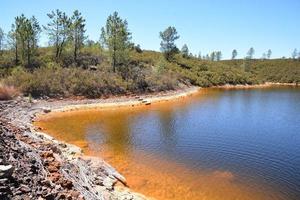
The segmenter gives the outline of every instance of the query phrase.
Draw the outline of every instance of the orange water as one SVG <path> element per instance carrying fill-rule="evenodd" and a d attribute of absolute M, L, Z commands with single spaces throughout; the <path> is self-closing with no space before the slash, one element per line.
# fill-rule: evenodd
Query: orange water
<path fill-rule="evenodd" d="M 187 164 L 179 162 L 165 155 L 136 148 L 132 145 L 128 144 L 132 137 L 129 126 L 128 115 L 147 115 L 148 110 L 160 110 L 162 116 L 170 114 L 170 104 L 180 107 L 184 110 L 186 105 L 191 104 L 195 101 L 201 101 L 206 97 L 201 97 L 202 93 L 189 98 L 174 102 L 161 103 L 150 107 L 124 108 L 105 110 L 96 110 L 76 111 L 61 113 L 51 113 L 45 116 L 41 116 L 35 125 L 42 128 L 42 130 L 60 140 L 77 145 L 83 148 L 86 155 L 102 157 L 122 174 L 126 177 L 129 187 L 135 191 L 142 193 L 150 197 L 167 200 L 201 199 L 214 200 L 232 200 L 236 199 L 247 200 L 258 200 L 279 199 L 280 195 L 275 189 L 266 186 L 258 181 L 250 184 L 240 181 L 241 177 L 233 171 L 224 170 L 215 170 L 196 168 L 191 167 Z M 105 142 L 99 144 L 87 133 L 89 129 L 104 130 Z M 211 94 L 211 98 L 217 99 L 218 95 Z"/>

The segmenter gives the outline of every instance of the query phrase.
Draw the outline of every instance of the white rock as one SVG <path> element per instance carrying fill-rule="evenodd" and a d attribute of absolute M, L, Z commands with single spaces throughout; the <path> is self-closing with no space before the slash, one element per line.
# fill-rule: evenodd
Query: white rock
<path fill-rule="evenodd" d="M 14 170 L 14 167 L 11 165 L 0 165 L 0 178 L 10 177 L 12 174 Z"/>

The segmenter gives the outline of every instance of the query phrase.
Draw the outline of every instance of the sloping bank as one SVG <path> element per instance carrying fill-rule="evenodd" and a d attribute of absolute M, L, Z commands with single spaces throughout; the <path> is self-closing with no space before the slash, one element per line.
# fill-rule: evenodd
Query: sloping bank
<path fill-rule="evenodd" d="M 106 99 L 82 100 L 40 100 L 32 102 L 25 98 L 21 98 L 11 101 L 0 102 L 0 121 L 1 127 L 0 132 L 1 136 L 0 145 L 0 199 L 93 199 L 137 199 L 135 200 L 150 199 L 140 194 L 135 193 L 126 187 L 126 179 L 102 159 L 98 158 L 84 156 L 80 148 L 73 145 L 64 143 L 56 140 L 45 133 L 39 132 L 32 124 L 35 118 L 39 115 L 51 112 L 57 112 L 68 111 L 76 109 L 98 109 L 127 106 L 146 106 L 153 103 L 180 98 L 196 93 L 199 89 L 198 87 L 191 87 L 185 89 L 152 95 L 135 96 L 127 97 L 118 97 Z M 118 182 L 125 186 L 115 186 Z"/>

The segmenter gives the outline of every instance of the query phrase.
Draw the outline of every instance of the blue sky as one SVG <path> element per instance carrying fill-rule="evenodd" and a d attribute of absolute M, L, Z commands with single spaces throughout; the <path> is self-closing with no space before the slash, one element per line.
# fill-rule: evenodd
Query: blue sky
<path fill-rule="evenodd" d="M 23 13 L 29 17 L 33 15 L 39 20 L 40 24 L 45 25 L 48 21 L 46 14 L 57 8 L 71 15 L 74 9 L 78 9 L 87 20 L 87 33 L 90 38 L 98 41 L 101 27 L 105 24 L 106 17 L 114 11 L 118 11 L 122 18 L 126 18 L 129 24 L 129 28 L 133 35 L 133 41 L 141 45 L 143 49 L 159 50 L 160 45 L 159 32 L 169 26 L 175 26 L 181 38 L 176 42 L 180 49 L 185 42 L 193 54 L 198 54 L 199 50 L 203 54 L 216 50 L 222 51 L 224 59 L 229 58 L 233 49 L 237 49 L 238 53 L 238 57 L 244 57 L 250 47 L 254 47 L 255 51 L 255 57 L 259 57 L 270 48 L 273 52 L 272 57 L 290 57 L 294 48 L 300 49 L 300 0 L 294 0 L 194 0 L 87 0 L 0 0 L 1 9 L 0 16 L 0 26 L 5 32 L 9 31 L 10 27 L 14 20 L 14 17 Z M 40 41 L 41 45 L 45 45 L 47 41 L 46 35 L 42 35 Z"/>

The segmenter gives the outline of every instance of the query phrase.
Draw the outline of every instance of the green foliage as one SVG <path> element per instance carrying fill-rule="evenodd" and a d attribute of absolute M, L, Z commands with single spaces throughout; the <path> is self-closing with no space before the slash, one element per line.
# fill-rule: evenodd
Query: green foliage
<path fill-rule="evenodd" d="M 160 37 L 162 40 L 160 46 L 161 44 L 161 50 L 164 54 L 165 58 L 169 61 L 170 61 L 173 59 L 174 53 L 175 55 L 178 51 L 178 49 L 175 44 L 175 41 L 180 38 L 175 27 L 171 27 L 171 26 L 162 32 L 160 32 Z"/>
<path fill-rule="evenodd" d="M 58 62 L 65 48 L 66 44 L 68 41 L 70 34 L 71 20 L 66 14 L 66 13 L 57 9 L 48 14 L 47 15 L 51 21 L 45 26 L 44 27 L 48 34 L 50 42 L 55 48 L 55 60 Z"/>
<path fill-rule="evenodd" d="M 242 60 L 226 61 L 222 61 L 224 64 L 236 67 L 242 68 L 245 70 L 243 71 L 248 71 L 256 82 L 262 83 L 267 82 L 290 83 L 299 83 L 300 79 L 300 62 L 296 60 L 286 59 L 271 59 L 269 60 Z"/>
<path fill-rule="evenodd" d="M 48 14 L 50 21 L 44 29 L 48 32 L 51 46 L 47 47 L 37 47 L 40 30 L 37 20 L 33 17 L 29 19 L 22 15 L 16 18 L 11 30 L 7 35 L 7 43 L 9 48 L 2 50 L 3 32 L 0 28 L 0 75 L 1 81 L 4 85 L 2 93 L 6 98 L 15 91 L 19 91 L 26 95 L 37 97 L 59 97 L 82 96 L 90 98 L 96 98 L 104 96 L 133 93 L 139 93 L 156 92 L 175 89 L 187 85 L 195 85 L 203 87 L 216 86 L 228 84 L 252 84 L 268 82 L 291 83 L 300 83 L 300 65 L 298 51 L 295 49 L 292 55 L 293 59 L 284 59 L 270 60 L 272 51 L 268 50 L 264 55 L 262 60 L 253 59 L 254 49 L 249 50 L 246 58 L 242 60 L 236 59 L 237 51 L 233 50 L 231 60 L 222 60 L 222 54 L 219 50 L 202 57 L 200 52 L 198 58 L 189 52 L 187 45 L 183 46 L 180 54 L 175 42 L 180 37 L 174 27 L 169 27 L 164 31 L 160 33 L 162 53 L 153 51 L 142 50 L 140 46 L 132 43 L 127 21 L 120 18 L 116 12 L 109 16 L 102 30 L 101 37 L 102 45 L 86 38 L 85 33 L 85 20 L 76 9 L 70 19 L 64 12 L 57 10 Z"/>
<path fill-rule="evenodd" d="M 254 55 L 255 51 L 253 47 L 252 47 L 248 50 L 246 58 L 248 59 L 252 59 Z"/>
<path fill-rule="evenodd" d="M 292 53 L 292 58 L 295 59 L 297 58 L 298 54 L 298 52 L 296 48 L 295 48 L 293 52 Z"/>
<path fill-rule="evenodd" d="M 3 31 L 1 27 L 0 28 L 0 58 L 2 56 L 2 52 L 3 48 L 4 44 L 3 46 L 5 36 Z"/>
<path fill-rule="evenodd" d="M 106 48 L 108 48 L 110 59 L 111 57 L 111 64 L 114 72 L 116 72 L 116 67 L 119 66 L 126 64 L 128 57 L 129 51 L 131 44 L 130 39 L 131 41 L 131 34 L 128 29 L 128 25 L 127 21 L 122 19 L 119 17 L 117 12 L 114 12 L 113 14 L 109 16 L 106 22 L 106 26 L 102 28 L 101 33 L 101 40 L 103 44 Z"/>
<path fill-rule="evenodd" d="M 214 62 L 206 60 L 202 60 L 192 57 L 187 59 L 178 54 L 173 58 L 173 62 L 168 62 L 161 53 L 152 51 L 144 51 L 140 53 L 133 51 L 130 52 L 129 66 L 119 67 L 119 73 L 113 73 L 110 69 L 109 64 L 109 60 L 103 55 L 100 47 L 86 47 L 82 49 L 83 55 L 100 58 L 96 70 L 92 70 L 75 67 L 62 68 L 55 62 L 50 61 L 52 48 L 43 48 L 39 49 L 39 53 L 43 56 L 41 60 L 43 67 L 36 69 L 32 72 L 28 71 L 23 67 L 11 67 L 6 73 L 4 83 L 9 86 L 14 86 L 26 95 L 30 94 L 34 97 L 45 96 L 53 97 L 83 96 L 90 98 L 95 98 L 105 96 L 123 94 L 130 92 L 135 93 L 155 92 L 179 88 L 181 84 L 188 85 L 195 85 L 205 87 L 229 84 L 252 84 L 268 82 L 296 83 L 300 83 L 300 62 L 295 60 L 231 60 Z M 102 57 L 96 56 L 100 54 Z"/>
<path fill-rule="evenodd" d="M 235 48 L 232 52 L 232 60 L 234 60 L 237 56 L 238 54 L 236 49 Z"/>
<path fill-rule="evenodd" d="M 80 12 L 77 10 L 75 10 L 72 17 L 71 18 L 70 34 L 70 38 L 72 42 L 73 49 L 74 61 L 77 62 L 78 55 L 81 48 L 83 47 L 85 39 L 86 39 L 85 32 L 86 32 L 85 27 L 85 20 L 82 16 Z"/>
<path fill-rule="evenodd" d="M 189 50 L 187 45 L 185 44 L 184 44 L 181 50 L 181 52 L 183 56 L 183 57 L 188 58 L 189 56 Z"/>
<path fill-rule="evenodd" d="M 36 55 L 37 49 L 38 38 L 41 31 L 41 29 L 38 22 L 34 16 L 30 19 L 26 18 L 22 13 L 22 15 L 15 18 L 15 22 L 12 27 L 13 27 L 11 32 L 9 33 L 10 41 L 12 45 L 15 49 L 16 60 L 16 64 L 18 64 L 19 59 L 18 55 L 20 55 L 21 60 L 21 64 L 25 66 L 30 68 L 33 67 L 33 60 Z"/>
<path fill-rule="evenodd" d="M 272 52 L 270 48 L 267 52 L 267 54 L 266 54 L 268 59 L 270 59 L 272 54 Z"/>

